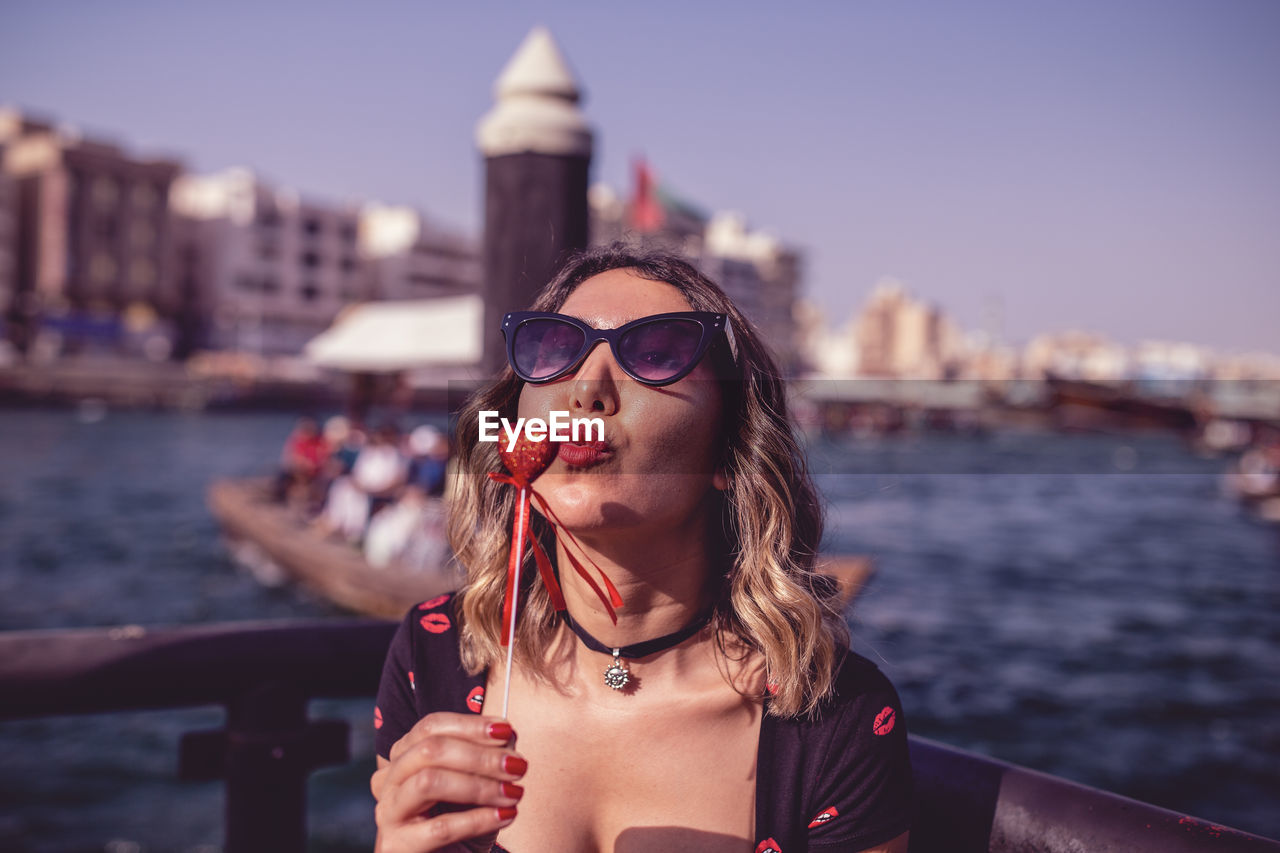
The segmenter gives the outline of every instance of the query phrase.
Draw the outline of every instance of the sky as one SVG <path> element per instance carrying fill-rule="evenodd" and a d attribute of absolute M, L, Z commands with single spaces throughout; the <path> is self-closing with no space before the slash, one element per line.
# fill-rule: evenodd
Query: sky
<path fill-rule="evenodd" d="M 971 330 L 985 329 L 1016 345 L 1042 332 L 1084 328 L 1128 345 L 1151 339 L 1194 342 L 1226 352 L 1280 351 L 1280 4 L 1271 0 L 1098 0 L 953 3 L 882 0 L 797 4 L 739 2 L 445 3 L 390 2 L 174 3 L 5 0 L 0 16 L 0 101 L 117 140 L 139 155 L 175 155 L 197 173 L 244 165 L 311 198 L 408 204 L 478 237 L 482 215 L 483 163 L 474 145 L 475 124 L 492 105 L 492 84 L 527 32 L 539 22 L 550 29 L 586 92 L 583 109 L 597 134 L 591 179 L 625 191 L 635 157 L 645 157 L 662 183 L 706 210 L 732 210 L 805 253 L 804 295 L 824 308 L 831 327 L 842 326 L 882 279 L 894 278 Z"/>

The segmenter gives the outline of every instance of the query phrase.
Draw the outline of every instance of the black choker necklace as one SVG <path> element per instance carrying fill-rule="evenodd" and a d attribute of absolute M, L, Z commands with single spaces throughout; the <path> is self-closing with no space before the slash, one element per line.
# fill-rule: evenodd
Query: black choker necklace
<path fill-rule="evenodd" d="M 651 640 L 619 647 L 610 647 L 599 641 L 578 624 L 566 610 L 561 611 L 564 620 L 568 626 L 582 641 L 586 647 L 594 651 L 612 655 L 614 661 L 604 672 L 605 684 L 615 690 L 622 690 L 630 682 L 630 675 L 623 659 L 640 658 L 671 648 L 697 633 L 709 623 L 714 613 L 714 605 L 709 605 L 697 614 L 689 624 L 673 633 Z"/>

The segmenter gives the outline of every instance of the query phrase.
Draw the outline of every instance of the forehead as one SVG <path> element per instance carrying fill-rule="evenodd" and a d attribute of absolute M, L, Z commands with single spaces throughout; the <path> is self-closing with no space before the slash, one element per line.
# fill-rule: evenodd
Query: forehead
<path fill-rule="evenodd" d="M 560 308 L 560 312 L 577 317 L 598 328 L 616 327 L 638 318 L 661 313 L 692 311 L 690 304 L 681 292 L 671 284 L 646 279 L 625 268 L 607 271 L 586 280 L 573 291 Z"/>

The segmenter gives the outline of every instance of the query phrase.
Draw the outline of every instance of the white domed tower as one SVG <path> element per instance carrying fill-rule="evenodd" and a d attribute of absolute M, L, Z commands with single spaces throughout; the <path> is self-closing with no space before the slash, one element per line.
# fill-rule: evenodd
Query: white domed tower
<path fill-rule="evenodd" d="M 567 253 L 588 246 L 588 174 L 593 145 L 593 134 L 578 106 L 582 92 L 552 36 L 540 25 L 529 33 L 495 82 L 495 106 L 477 123 L 477 144 L 486 161 L 485 222 L 483 252 L 486 311 L 484 334 L 484 367 L 495 372 L 506 361 L 499 325 L 504 312 L 527 309 L 537 291 L 547 282 Z"/>

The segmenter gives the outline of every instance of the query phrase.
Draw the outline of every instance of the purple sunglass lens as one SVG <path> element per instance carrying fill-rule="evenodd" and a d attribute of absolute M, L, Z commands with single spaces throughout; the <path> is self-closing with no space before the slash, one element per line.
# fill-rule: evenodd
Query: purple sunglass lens
<path fill-rule="evenodd" d="M 521 372 L 534 379 L 549 377 L 569 366 L 581 351 L 585 338 L 583 331 L 571 325 L 551 319 L 538 319 L 521 324 L 516 330 L 512 349 L 514 365 Z"/>
<path fill-rule="evenodd" d="M 619 341 L 619 356 L 625 366 L 637 376 L 647 381 L 662 381 L 678 374 L 691 365 L 696 356 L 702 337 L 702 325 L 696 321 L 687 319 L 667 319 L 644 324 L 627 332 Z"/>

